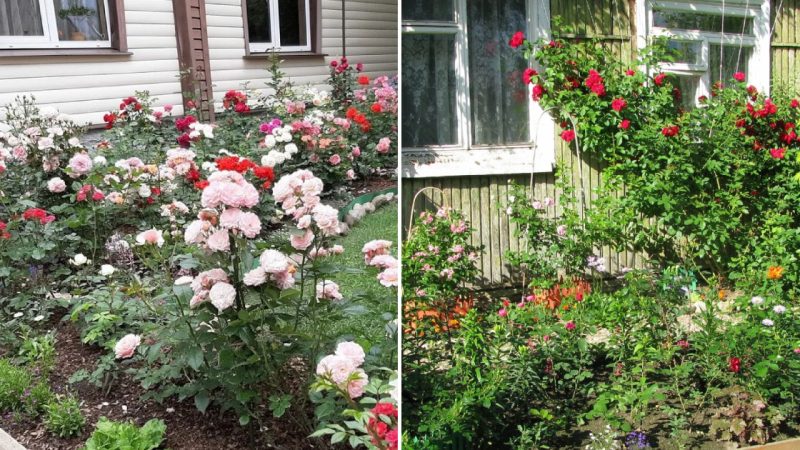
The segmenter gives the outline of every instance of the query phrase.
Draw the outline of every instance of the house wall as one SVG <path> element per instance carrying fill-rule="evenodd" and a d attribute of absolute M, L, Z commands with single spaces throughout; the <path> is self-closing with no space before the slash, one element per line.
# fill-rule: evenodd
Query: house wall
<path fill-rule="evenodd" d="M 249 88 L 257 90 L 265 89 L 265 81 L 268 76 L 266 59 L 246 59 L 242 9 L 242 0 L 206 0 L 208 27 L 209 53 L 211 61 L 211 77 L 213 84 L 215 101 L 220 104 L 226 90 L 241 89 L 245 82 Z M 352 1 L 346 0 L 346 37 L 347 57 L 353 63 L 362 62 L 365 66 L 365 74 L 371 77 L 397 74 L 397 0 Z M 342 27 L 341 0 L 321 0 L 322 46 L 321 51 L 328 56 L 307 57 L 287 59 L 282 65 L 284 72 L 297 85 L 307 84 L 322 87 L 328 75 L 328 64 L 341 56 L 342 42 Z"/>
<path fill-rule="evenodd" d="M 79 123 L 102 123 L 103 114 L 118 107 L 119 99 L 132 95 L 138 90 L 149 90 L 152 95 L 158 97 L 158 104 L 174 104 L 179 114 L 182 101 L 175 33 L 172 0 L 127 0 L 125 4 L 125 12 L 128 48 L 132 55 L 118 56 L 49 56 L 0 58 L 0 105 L 9 104 L 18 94 L 33 94 L 40 105 L 57 107 L 61 112 L 71 115 Z"/>
<path fill-rule="evenodd" d="M 518 283 L 519 271 L 504 264 L 505 251 L 519 249 L 520 243 L 514 236 L 516 231 L 514 225 L 509 223 L 501 207 L 507 198 L 510 183 L 515 182 L 529 185 L 530 175 L 516 176 L 484 176 L 404 179 L 402 187 L 402 228 L 407 232 L 410 216 L 424 210 L 446 205 L 461 209 L 471 221 L 475 231 L 471 241 L 486 247 L 480 265 L 483 286 L 508 286 Z M 629 0 L 594 0 L 583 2 L 564 0 L 550 0 L 551 17 L 561 17 L 562 23 L 574 29 L 576 38 L 594 37 L 624 59 L 632 59 L 636 47 L 631 28 L 632 13 Z M 800 0 L 772 1 L 773 17 L 776 21 L 772 53 L 772 85 L 800 88 L 800 7 Z M 582 170 L 588 208 L 596 197 L 592 192 L 602 184 L 602 164 L 588 157 L 579 158 L 560 139 L 556 138 L 556 162 L 571 172 L 575 193 L 580 192 L 579 174 Z M 644 255 L 630 251 L 616 252 L 609 248 L 597 249 L 607 260 L 607 265 L 612 272 L 624 267 L 641 268 L 647 263 Z M 534 196 L 539 199 L 548 196 L 558 198 L 552 174 L 537 174 L 534 179 Z M 430 185 L 444 190 L 444 195 L 428 191 L 421 195 L 412 213 L 411 202 L 416 192 Z M 778 2 L 783 5 L 780 11 L 776 11 Z M 550 216 L 557 214 L 557 210 L 550 210 Z"/>

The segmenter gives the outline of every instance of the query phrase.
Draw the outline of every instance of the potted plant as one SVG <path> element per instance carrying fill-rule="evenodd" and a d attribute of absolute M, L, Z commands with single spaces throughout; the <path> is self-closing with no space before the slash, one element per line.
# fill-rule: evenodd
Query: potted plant
<path fill-rule="evenodd" d="M 89 16 L 93 16 L 96 12 L 95 10 L 87 7 L 73 0 L 70 3 L 68 8 L 60 9 L 57 15 L 63 20 L 67 20 L 72 26 L 74 30 L 70 34 L 70 40 L 77 41 L 82 41 L 86 40 L 86 35 L 78 28 L 77 24 L 81 22 L 86 22 Z"/>

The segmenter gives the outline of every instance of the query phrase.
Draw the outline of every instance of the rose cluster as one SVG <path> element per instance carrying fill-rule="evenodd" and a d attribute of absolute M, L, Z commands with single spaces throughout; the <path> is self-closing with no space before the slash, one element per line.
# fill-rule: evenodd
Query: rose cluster
<path fill-rule="evenodd" d="M 369 381 L 368 375 L 361 367 L 365 359 L 365 353 L 363 349 L 359 344 L 352 342 L 343 342 L 338 344 L 335 353 L 324 357 L 319 362 L 316 369 L 316 374 L 327 379 L 348 395 L 352 399 L 362 396 Z"/>

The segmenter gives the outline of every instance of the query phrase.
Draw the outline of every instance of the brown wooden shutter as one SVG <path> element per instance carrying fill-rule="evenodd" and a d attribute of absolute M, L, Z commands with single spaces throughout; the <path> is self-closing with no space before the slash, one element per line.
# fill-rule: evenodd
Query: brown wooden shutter
<path fill-rule="evenodd" d="M 205 0 L 173 0 L 173 6 L 175 18 L 176 34 L 179 62 L 181 70 L 181 83 L 183 94 L 184 106 L 185 108 L 190 100 L 196 102 L 201 121 L 214 121 L 214 114 L 213 95 L 209 54 L 205 5 Z"/>

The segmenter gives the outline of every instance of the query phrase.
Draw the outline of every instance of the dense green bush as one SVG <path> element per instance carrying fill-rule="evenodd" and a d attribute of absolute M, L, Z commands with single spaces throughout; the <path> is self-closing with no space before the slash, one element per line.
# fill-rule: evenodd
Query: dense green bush
<path fill-rule="evenodd" d="M 85 444 L 84 450 L 151 450 L 159 447 L 163 441 L 166 430 L 166 426 L 161 419 L 150 419 L 141 428 L 130 422 L 115 422 L 101 416 L 95 430 Z"/>

